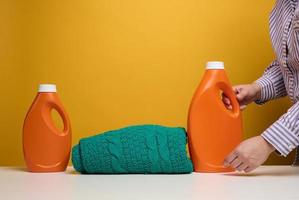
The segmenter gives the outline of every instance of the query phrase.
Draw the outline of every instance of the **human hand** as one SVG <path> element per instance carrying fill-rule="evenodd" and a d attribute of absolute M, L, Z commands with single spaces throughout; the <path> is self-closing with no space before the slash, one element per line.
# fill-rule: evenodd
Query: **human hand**
<path fill-rule="evenodd" d="M 247 107 L 246 106 L 260 97 L 260 93 L 261 89 L 259 85 L 255 83 L 251 83 L 253 84 L 248 84 L 233 86 L 233 91 L 235 92 L 236 96 L 237 99 L 240 105 L 240 109 L 243 110 Z M 222 96 L 222 100 L 227 109 L 232 109 L 232 106 L 230 101 L 228 97 L 223 93 Z"/>
<path fill-rule="evenodd" d="M 273 146 L 269 143 L 261 136 L 257 136 L 248 139 L 239 144 L 225 159 L 224 162 L 224 166 L 226 167 L 230 166 L 236 170 L 239 171 L 249 172 L 253 170 L 265 162 L 271 153 L 275 150 Z"/>

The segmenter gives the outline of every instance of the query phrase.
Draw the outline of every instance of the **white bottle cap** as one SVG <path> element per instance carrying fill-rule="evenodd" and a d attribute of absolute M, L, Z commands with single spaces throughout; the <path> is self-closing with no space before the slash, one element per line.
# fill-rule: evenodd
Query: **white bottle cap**
<path fill-rule="evenodd" d="M 207 62 L 206 67 L 206 69 L 224 69 L 224 63 L 219 61 L 209 61 L 211 62 Z"/>
<path fill-rule="evenodd" d="M 54 84 L 41 84 L 40 83 L 38 92 L 56 92 L 57 90 L 56 89 L 56 85 Z"/>

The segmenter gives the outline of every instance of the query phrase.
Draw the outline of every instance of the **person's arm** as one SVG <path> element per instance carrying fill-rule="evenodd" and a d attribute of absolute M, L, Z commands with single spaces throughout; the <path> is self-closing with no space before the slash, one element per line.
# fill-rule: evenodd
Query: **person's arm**
<path fill-rule="evenodd" d="M 271 126 L 267 129 L 259 136 L 250 138 L 240 143 L 224 160 L 224 166 L 230 166 L 239 171 L 249 172 L 264 163 L 270 154 L 275 150 L 285 156 L 299 144 L 299 102 L 291 108 Z M 251 84 L 238 86 L 240 92 L 237 96 L 239 102 L 243 102 L 245 98 L 250 100 L 245 102 L 246 105 L 254 100 L 257 104 L 262 104 L 270 100 L 284 96 L 287 94 L 284 83 L 282 74 L 278 62 L 274 61 L 265 71 L 263 76 L 256 81 L 255 82 L 259 89 L 256 89 L 255 85 Z M 223 100 L 229 106 L 227 99 Z"/>
<path fill-rule="evenodd" d="M 260 104 L 260 105 L 266 103 L 267 101 L 286 96 L 287 94 L 284 82 L 282 73 L 278 62 L 275 59 L 266 69 L 261 77 L 254 82 L 261 88 L 259 98 L 255 100 L 255 103 Z"/>
<path fill-rule="evenodd" d="M 260 135 L 275 148 L 281 155 L 286 156 L 296 147 L 299 145 L 299 102 L 295 104 L 283 115 L 274 123 L 267 129 Z"/>
<path fill-rule="evenodd" d="M 249 172 L 253 170 L 265 162 L 270 154 L 275 150 L 279 152 L 281 155 L 286 156 L 295 148 L 299 145 L 299 102 L 297 102 L 283 115 L 274 123 L 259 136 L 253 137 L 246 140 L 242 142 L 225 158 L 224 162 L 224 166 L 230 166 L 234 168 L 239 171 Z"/>

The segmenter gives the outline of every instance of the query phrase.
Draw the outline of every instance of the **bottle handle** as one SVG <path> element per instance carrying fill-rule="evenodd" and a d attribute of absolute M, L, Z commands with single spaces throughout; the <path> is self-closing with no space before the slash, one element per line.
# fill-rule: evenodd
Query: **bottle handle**
<path fill-rule="evenodd" d="M 61 104 L 54 101 L 50 101 L 49 104 L 49 108 L 48 106 L 50 117 L 50 123 L 49 123 L 52 129 L 55 130 L 56 134 L 60 136 L 62 136 L 67 135 L 70 129 L 70 121 L 67 115 L 65 110 L 63 108 Z M 62 119 L 64 128 L 63 128 L 62 132 L 54 125 L 53 120 L 51 114 L 51 110 L 54 109 L 57 111 L 61 118 Z"/>
<path fill-rule="evenodd" d="M 239 103 L 237 100 L 235 93 L 231 87 L 227 83 L 223 82 L 220 82 L 217 84 L 219 89 L 223 91 L 223 92 L 229 99 L 231 103 L 232 107 L 232 109 L 230 113 L 231 113 L 235 116 L 238 116 L 240 112 L 240 108 Z"/>

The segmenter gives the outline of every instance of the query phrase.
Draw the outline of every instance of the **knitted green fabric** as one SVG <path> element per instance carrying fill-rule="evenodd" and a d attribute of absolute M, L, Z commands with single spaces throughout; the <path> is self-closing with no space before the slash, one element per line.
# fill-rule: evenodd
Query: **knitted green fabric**
<path fill-rule="evenodd" d="M 156 125 L 139 125 L 137 126 L 131 126 L 86 138 L 81 139 L 78 145 L 74 146 L 72 150 L 72 161 L 75 169 L 82 173 L 103 173 L 107 174 L 140 173 L 144 174 L 151 173 L 189 173 L 193 171 L 193 166 L 191 161 L 187 155 L 186 148 L 187 138 L 185 128 L 167 127 Z"/>

